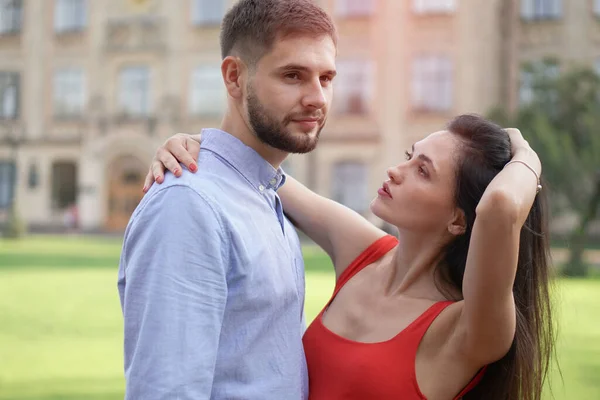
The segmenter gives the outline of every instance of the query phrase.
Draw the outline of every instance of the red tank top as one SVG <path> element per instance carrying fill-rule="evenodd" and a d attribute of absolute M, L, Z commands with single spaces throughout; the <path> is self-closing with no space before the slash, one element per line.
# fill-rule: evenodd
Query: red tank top
<path fill-rule="evenodd" d="M 334 333 L 324 326 L 322 322 L 323 314 L 345 283 L 366 266 L 378 260 L 397 245 L 397 239 L 392 236 L 385 236 L 375 242 L 354 260 L 339 278 L 332 298 L 306 331 L 303 340 L 308 367 L 310 400 L 364 400 L 371 399 L 384 400 L 388 399 L 419 400 L 427 400 L 420 391 L 416 380 L 415 363 L 418 345 L 434 319 L 452 302 L 448 301 L 435 303 L 407 327 L 392 339 L 377 343 L 363 343 L 346 339 Z M 455 399 L 461 398 L 482 379 L 483 369 Z"/>

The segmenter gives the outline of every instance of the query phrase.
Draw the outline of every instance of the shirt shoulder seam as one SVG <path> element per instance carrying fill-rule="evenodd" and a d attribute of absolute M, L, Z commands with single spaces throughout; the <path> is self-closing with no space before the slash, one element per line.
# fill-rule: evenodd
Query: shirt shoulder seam
<path fill-rule="evenodd" d="M 222 220 L 223 213 L 221 209 L 217 209 L 218 205 L 213 202 L 204 194 L 187 184 L 183 183 L 175 183 L 168 186 L 159 188 L 156 192 L 150 195 L 153 197 L 166 190 L 173 187 L 183 187 L 188 189 L 195 194 L 209 207 L 215 218 L 219 226 L 220 233 L 222 238 L 230 239 L 230 235 L 226 234 Z M 135 211 L 131 218 L 131 227 L 137 224 L 137 216 L 148 206 L 148 202 Z M 221 255 L 226 262 L 228 271 L 230 267 L 230 258 L 229 254 L 223 254 L 225 246 L 221 250 Z M 128 228 L 125 233 L 124 242 L 126 241 L 130 229 Z M 123 252 L 125 252 L 125 246 L 123 246 Z M 126 258 L 126 253 L 122 255 Z"/>

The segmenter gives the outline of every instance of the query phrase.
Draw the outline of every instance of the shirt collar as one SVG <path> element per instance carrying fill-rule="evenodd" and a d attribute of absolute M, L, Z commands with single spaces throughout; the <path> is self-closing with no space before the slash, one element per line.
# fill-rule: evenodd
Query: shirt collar
<path fill-rule="evenodd" d="M 227 162 L 235 169 L 256 189 L 261 192 L 267 189 L 272 189 L 276 191 L 285 183 L 285 174 L 281 168 L 276 169 L 253 149 L 242 142 L 239 139 L 228 133 L 218 129 L 202 129 L 202 140 L 201 145 L 202 149 L 210 151 L 216 154 Z"/>

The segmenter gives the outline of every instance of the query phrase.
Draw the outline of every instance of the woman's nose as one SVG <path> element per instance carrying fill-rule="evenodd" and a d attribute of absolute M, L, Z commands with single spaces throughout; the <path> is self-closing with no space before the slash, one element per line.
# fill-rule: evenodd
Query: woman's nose
<path fill-rule="evenodd" d="M 401 179 L 401 174 L 397 166 L 393 167 L 391 167 L 387 169 L 387 174 L 391 181 L 392 181 L 395 183 L 399 183 Z"/>

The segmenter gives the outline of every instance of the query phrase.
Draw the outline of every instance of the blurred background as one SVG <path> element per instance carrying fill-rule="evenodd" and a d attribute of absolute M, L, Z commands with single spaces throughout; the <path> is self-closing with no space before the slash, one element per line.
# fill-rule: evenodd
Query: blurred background
<path fill-rule="evenodd" d="M 227 101 L 220 74 L 219 23 L 234 0 L 0 0 L 0 226 L 4 239 L 0 240 L 0 399 L 114 399 L 123 398 L 122 323 L 116 288 L 116 274 L 123 230 L 142 196 L 143 179 L 155 150 L 169 136 L 178 132 L 198 132 L 205 127 L 218 127 Z M 385 175 L 385 169 L 403 159 L 403 152 L 428 133 L 439 130 L 456 114 L 480 113 L 505 126 L 518 126 L 542 158 L 552 212 L 551 235 L 557 277 L 554 291 L 559 335 L 557 358 L 562 369 L 553 364 L 547 399 L 600 399 L 600 389 L 600 137 L 600 0 L 319 0 L 319 4 L 334 17 L 340 36 L 333 106 L 317 150 L 305 156 L 291 156 L 284 164 L 285 170 L 317 192 L 346 204 L 389 232 L 367 209 Z M 306 240 L 307 288 L 307 315 L 309 322 L 329 298 L 333 285 L 332 267 L 325 255 Z"/>

